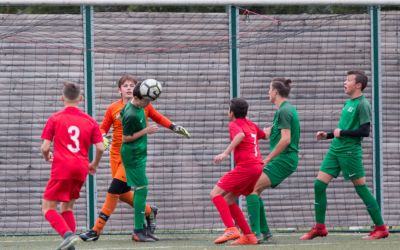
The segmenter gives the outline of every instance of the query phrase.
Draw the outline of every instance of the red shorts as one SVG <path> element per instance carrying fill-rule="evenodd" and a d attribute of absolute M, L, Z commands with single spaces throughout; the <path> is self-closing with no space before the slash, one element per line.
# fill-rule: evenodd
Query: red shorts
<path fill-rule="evenodd" d="M 69 201 L 78 199 L 80 196 L 80 191 L 84 182 L 83 181 L 75 180 L 56 180 L 50 179 L 48 182 L 44 192 L 43 197 L 46 200 L 65 202 L 69 202 Z"/>
<path fill-rule="evenodd" d="M 217 186 L 224 190 L 224 191 L 232 193 L 238 196 L 242 195 L 246 196 L 253 192 L 256 183 L 262 172 L 263 168 L 262 163 L 257 165 L 236 166 L 233 170 L 228 172 L 217 182 Z"/>

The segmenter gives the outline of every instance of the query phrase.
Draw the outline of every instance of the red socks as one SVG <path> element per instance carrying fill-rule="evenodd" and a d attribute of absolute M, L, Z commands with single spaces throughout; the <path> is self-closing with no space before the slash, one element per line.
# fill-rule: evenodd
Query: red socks
<path fill-rule="evenodd" d="M 68 210 L 63 212 L 62 211 L 61 215 L 64 219 L 66 223 L 74 234 L 76 231 L 76 223 L 75 218 L 73 212 L 74 211 Z"/>
<path fill-rule="evenodd" d="M 237 204 L 235 203 L 234 203 L 229 206 L 229 209 L 234 220 L 241 230 L 244 235 L 250 234 L 252 233 L 250 228 L 241 210 Z"/>
<path fill-rule="evenodd" d="M 225 200 L 222 195 L 216 195 L 212 200 L 212 201 L 219 212 L 221 218 L 226 228 L 233 227 L 235 227 L 231 213 L 229 208 Z"/>
<path fill-rule="evenodd" d="M 62 216 L 55 211 L 57 210 L 51 209 L 47 211 L 45 215 L 45 218 L 55 230 L 61 237 L 64 237 L 65 233 L 69 231 L 72 231 Z"/>

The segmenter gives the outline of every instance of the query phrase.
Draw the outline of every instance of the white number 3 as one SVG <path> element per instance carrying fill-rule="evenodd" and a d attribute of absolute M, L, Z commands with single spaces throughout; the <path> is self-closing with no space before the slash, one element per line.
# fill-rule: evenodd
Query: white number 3
<path fill-rule="evenodd" d="M 72 141 L 76 144 L 74 145 L 68 144 L 67 147 L 71 152 L 75 153 L 79 152 L 80 148 L 80 144 L 78 139 L 80 134 L 80 131 L 78 127 L 74 126 L 70 126 L 68 129 L 68 132 Z"/>

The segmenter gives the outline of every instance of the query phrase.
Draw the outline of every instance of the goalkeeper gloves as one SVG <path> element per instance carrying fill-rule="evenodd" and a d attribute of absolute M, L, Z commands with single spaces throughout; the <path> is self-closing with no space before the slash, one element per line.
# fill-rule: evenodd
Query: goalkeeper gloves
<path fill-rule="evenodd" d="M 107 150 L 109 150 L 110 142 L 110 141 L 104 134 L 103 139 L 103 144 L 105 152 Z"/>
<path fill-rule="evenodd" d="M 176 133 L 181 135 L 187 138 L 191 138 L 191 134 L 183 127 L 179 125 L 177 125 L 173 123 L 171 126 L 171 130 L 172 130 Z"/>

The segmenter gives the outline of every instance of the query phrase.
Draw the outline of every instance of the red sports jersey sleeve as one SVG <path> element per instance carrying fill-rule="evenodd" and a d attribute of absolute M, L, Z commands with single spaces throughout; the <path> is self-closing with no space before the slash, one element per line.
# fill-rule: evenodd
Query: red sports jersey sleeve
<path fill-rule="evenodd" d="M 243 132 L 245 136 L 242 141 L 238 144 L 234 150 L 234 160 L 236 165 L 258 164 L 262 164 L 262 159 L 261 154 L 259 149 L 258 140 L 261 138 L 265 137 L 264 131 L 260 130 L 257 125 L 250 121 L 246 119 L 237 119 L 229 124 L 230 131 L 230 135 L 231 141 L 239 133 Z"/>
<path fill-rule="evenodd" d="M 42 132 L 42 139 L 53 141 L 54 147 L 52 167 L 50 177 L 53 179 L 65 180 L 66 179 L 74 179 L 84 181 L 88 173 L 88 163 L 89 165 L 88 152 L 91 144 L 101 143 L 103 139 L 97 123 L 94 119 L 77 108 L 73 107 L 68 107 L 63 110 L 52 115 L 48 120 Z"/>

